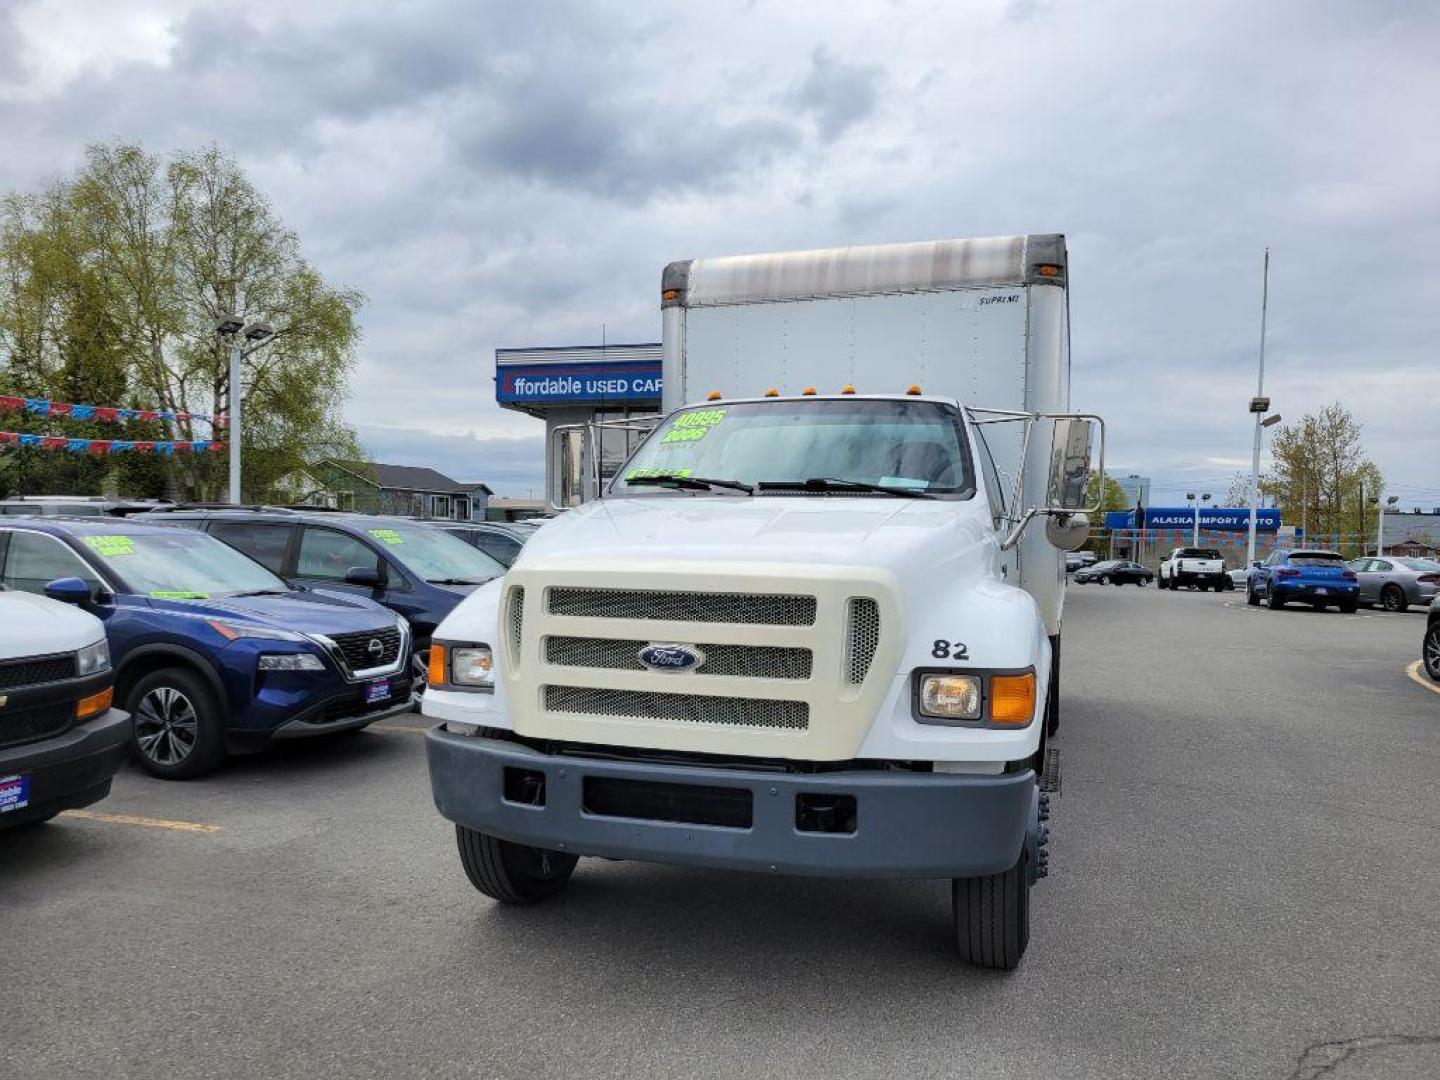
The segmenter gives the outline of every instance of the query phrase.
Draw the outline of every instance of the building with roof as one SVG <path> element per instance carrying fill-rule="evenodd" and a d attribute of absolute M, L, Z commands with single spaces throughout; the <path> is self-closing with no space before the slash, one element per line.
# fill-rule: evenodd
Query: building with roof
<path fill-rule="evenodd" d="M 1417 508 L 1412 512 L 1389 511 L 1384 514 L 1383 531 L 1384 554 L 1394 555 L 1432 557 L 1440 552 L 1440 508 L 1428 511 Z"/>
<path fill-rule="evenodd" d="M 421 518 L 467 521 L 484 519 L 492 491 L 487 485 L 457 481 L 431 468 L 335 459 L 326 459 L 309 466 L 299 484 L 303 489 L 296 500 L 303 503 L 365 513 L 388 514 Z"/>

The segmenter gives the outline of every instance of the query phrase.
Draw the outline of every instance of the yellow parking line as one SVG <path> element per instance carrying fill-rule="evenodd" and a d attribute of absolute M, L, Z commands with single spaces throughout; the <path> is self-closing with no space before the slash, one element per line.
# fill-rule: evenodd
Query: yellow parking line
<path fill-rule="evenodd" d="M 1415 660 L 1405 670 L 1410 679 L 1429 691 L 1440 694 L 1440 686 L 1432 682 L 1420 674 L 1421 661 Z"/>
<path fill-rule="evenodd" d="M 99 812 L 82 809 L 64 810 L 60 816 L 117 824 L 186 832 L 213 833 L 220 831 L 219 825 L 146 817 L 133 815 Z"/>

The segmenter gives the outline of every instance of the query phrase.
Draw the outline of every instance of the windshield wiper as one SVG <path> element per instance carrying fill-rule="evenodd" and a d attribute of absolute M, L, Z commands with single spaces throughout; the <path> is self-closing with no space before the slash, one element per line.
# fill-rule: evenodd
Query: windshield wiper
<path fill-rule="evenodd" d="M 742 491 L 747 495 L 753 494 L 754 490 L 752 486 L 739 481 L 672 474 L 648 474 L 626 479 L 626 485 L 653 485 L 672 484 L 676 487 L 695 490 L 705 490 L 722 489 Z"/>
<path fill-rule="evenodd" d="M 281 596 L 288 595 L 291 590 L 259 589 L 260 590 L 243 591 L 229 594 L 231 598 L 242 597 L 271 596 Z"/>
<path fill-rule="evenodd" d="M 756 486 L 762 490 L 799 490 L 816 492 L 839 491 L 859 491 L 880 493 L 900 497 L 934 499 L 934 495 L 916 488 L 876 484 L 862 481 L 825 477 L 814 477 L 799 481 L 762 481 Z"/>
<path fill-rule="evenodd" d="M 433 584 L 456 585 L 474 585 L 483 584 L 482 580 L 459 578 L 439 578 L 433 579 L 427 578 L 426 581 Z"/>

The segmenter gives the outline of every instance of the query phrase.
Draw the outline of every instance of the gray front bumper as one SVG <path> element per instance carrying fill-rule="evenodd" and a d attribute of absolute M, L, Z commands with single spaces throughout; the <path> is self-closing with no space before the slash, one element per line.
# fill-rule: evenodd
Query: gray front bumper
<path fill-rule="evenodd" d="M 759 871 L 838 877 L 949 878 L 994 874 L 1015 865 L 1024 842 L 1036 781 L 1031 770 L 997 776 L 871 770 L 802 774 L 549 755 L 514 742 L 450 733 L 441 725 L 427 731 L 426 742 L 434 800 L 441 815 L 459 824 L 514 842 L 583 855 Z M 582 805 L 586 777 L 745 789 L 751 793 L 754 820 L 748 829 L 596 815 Z M 854 833 L 800 832 L 795 819 L 798 794 L 854 795 L 857 808 Z M 533 806 L 504 799 L 504 769 L 534 770 L 545 774 L 545 806 Z"/>

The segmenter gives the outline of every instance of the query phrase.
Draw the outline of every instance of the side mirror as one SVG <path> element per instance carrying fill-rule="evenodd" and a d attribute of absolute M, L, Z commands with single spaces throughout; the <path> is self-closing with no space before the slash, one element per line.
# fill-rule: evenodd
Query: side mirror
<path fill-rule="evenodd" d="M 44 595 L 53 600 L 77 605 L 89 602 L 92 597 L 90 586 L 81 578 L 72 576 L 53 580 L 44 585 Z"/>
<path fill-rule="evenodd" d="M 1090 532 L 1090 519 L 1085 513 L 1047 515 L 1045 529 L 1047 541 L 1059 550 L 1072 552 L 1078 550 L 1088 541 Z"/>
<path fill-rule="evenodd" d="M 1046 502 L 1049 511 L 1090 511 L 1096 508 L 1088 506 L 1086 489 L 1091 472 L 1091 447 L 1093 439 L 1093 428 L 1089 419 L 1078 417 L 1058 417 L 1054 421 Z"/>
<path fill-rule="evenodd" d="M 1262 562 L 1257 560 L 1258 561 L 1254 561 L 1250 564 L 1252 568 L 1259 568 L 1263 566 Z"/>
<path fill-rule="evenodd" d="M 375 588 L 383 585 L 383 579 L 378 570 L 372 567 L 353 566 L 348 569 L 344 579 L 347 584 Z"/>

